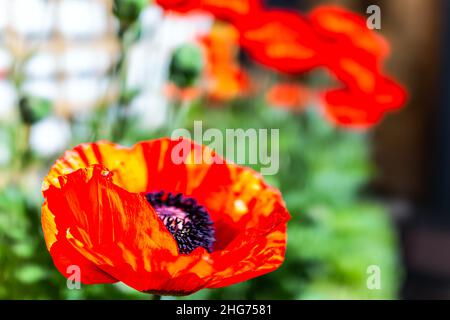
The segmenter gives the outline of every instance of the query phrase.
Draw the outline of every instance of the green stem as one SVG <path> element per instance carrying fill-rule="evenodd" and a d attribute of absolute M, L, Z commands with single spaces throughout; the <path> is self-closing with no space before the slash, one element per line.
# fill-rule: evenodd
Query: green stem
<path fill-rule="evenodd" d="M 165 136 L 171 136 L 172 132 L 177 129 L 182 128 L 185 121 L 189 113 L 192 104 L 185 101 L 178 100 L 173 103 L 169 105 L 168 109 L 167 122 Z"/>
<path fill-rule="evenodd" d="M 116 107 L 116 113 L 117 121 L 113 127 L 112 134 L 113 140 L 117 141 L 123 138 L 128 125 L 128 115 L 127 113 L 130 102 L 130 98 L 127 93 L 127 86 L 128 58 L 128 52 L 136 37 L 136 31 L 133 25 L 130 28 L 124 31 L 119 34 L 120 44 L 120 57 L 116 65 L 114 74 L 118 74 L 119 88 L 119 98 Z"/>
<path fill-rule="evenodd" d="M 29 124 L 23 123 L 21 132 L 20 133 L 21 137 L 20 141 L 21 141 L 18 154 L 20 158 L 19 161 L 19 170 L 21 171 L 26 168 L 30 153 L 30 147 L 29 143 L 31 126 Z"/>
<path fill-rule="evenodd" d="M 29 143 L 31 126 L 22 116 L 19 116 L 19 124 L 15 127 L 13 135 L 14 135 L 17 142 L 14 146 L 15 152 L 14 151 L 15 160 L 13 163 L 13 168 L 11 176 L 11 180 L 20 179 L 23 172 L 27 167 L 30 154 L 30 147 Z M 23 67 L 27 60 L 31 57 L 31 53 L 23 60 L 15 60 L 12 70 L 11 78 L 17 93 L 19 97 L 18 101 L 20 101 L 23 96 L 23 89 L 24 76 Z M 21 114 L 19 109 L 18 115 Z M 19 105 L 17 105 L 18 109 Z"/>

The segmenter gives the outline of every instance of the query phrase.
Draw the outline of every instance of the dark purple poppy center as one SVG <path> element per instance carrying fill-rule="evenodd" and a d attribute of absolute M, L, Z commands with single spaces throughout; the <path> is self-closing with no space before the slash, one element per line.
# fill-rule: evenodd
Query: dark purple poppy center
<path fill-rule="evenodd" d="M 208 252 L 212 252 L 215 239 L 213 224 L 210 218 L 209 214 L 204 206 L 198 204 L 195 199 L 178 194 L 166 193 L 162 191 L 147 193 L 145 197 L 155 210 L 157 214 L 177 242 L 180 253 L 185 254 L 189 254 L 198 247 L 204 247 Z"/>

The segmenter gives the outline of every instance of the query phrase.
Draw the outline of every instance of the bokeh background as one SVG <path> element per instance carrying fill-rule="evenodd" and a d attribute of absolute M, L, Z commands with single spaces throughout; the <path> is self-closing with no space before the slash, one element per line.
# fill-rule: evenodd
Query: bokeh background
<path fill-rule="evenodd" d="M 450 138 L 449 95 L 448 91 L 450 28 L 447 24 L 450 6 L 445 0 L 347 1 L 300 1 L 276 0 L 266 1 L 266 5 L 307 10 L 321 4 L 337 4 L 364 15 L 368 5 L 378 4 L 382 11 L 382 33 L 391 44 L 392 54 L 386 67 L 389 73 L 406 86 L 410 95 L 407 106 L 398 112 L 389 115 L 376 127 L 365 132 L 337 128 L 329 123 L 312 107 L 296 112 L 270 106 L 275 103 L 265 95 L 273 83 L 297 81 L 257 67 L 244 55 L 238 53 L 238 60 L 258 82 L 258 90 L 250 96 L 226 97 L 235 87 L 227 87 L 214 93 L 221 98 L 199 97 L 196 79 L 206 67 L 205 56 L 195 39 L 210 34 L 213 24 L 211 17 L 200 15 L 164 15 L 160 8 L 147 2 L 138 12 L 117 6 L 122 21 L 138 19 L 124 34 L 120 28 L 113 2 L 105 0 L 0 0 L 0 299 L 70 299 L 149 298 L 121 284 L 85 286 L 80 290 L 68 290 L 65 279 L 57 272 L 45 247 L 40 224 L 41 182 L 56 158 L 65 150 L 82 142 L 107 139 L 129 146 L 139 140 L 159 137 L 178 127 L 191 128 L 194 120 L 202 120 L 205 128 L 280 128 L 280 172 L 266 179 L 281 190 L 292 215 L 289 225 L 286 261 L 279 270 L 263 277 L 222 289 L 204 290 L 186 299 L 369 299 L 450 298 Z M 381 290 L 368 290 L 367 285 L 367 268 L 372 265 L 380 266 L 382 283 Z M 218 38 L 218 46 L 233 46 L 233 37 Z M 173 118 L 171 110 L 184 108 L 188 110 Z"/>

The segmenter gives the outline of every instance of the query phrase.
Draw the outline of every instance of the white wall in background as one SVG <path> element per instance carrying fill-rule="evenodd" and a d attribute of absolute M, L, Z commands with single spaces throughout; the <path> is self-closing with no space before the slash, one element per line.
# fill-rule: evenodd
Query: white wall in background
<path fill-rule="evenodd" d="M 63 119 L 56 117 L 49 117 L 38 122 L 31 127 L 30 136 L 30 148 L 38 154 L 44 157 L 48 157 L 57 155 L 64 151 L 70 139 L 71 133 L 69 124 Z"/>
<path fill-rule="evenodd" d="M 25 66 L 26 79 L 22 90 L 31 95 L 52 100 L 57 108 L 66 108 L 61 114 L 71 113 L 82 117 L 102 100 L 107 93 L 110 83 L 107 72 L 113 64 L 116 56 L 114 31 L 115 23 L 104 0 L 0 0 L 0 80 L 3 71 L 10 67 L 11 61 L 8 53 L 2 47 L 2 39 L 6 29 L 14 31 L 33 47 L 35 53 Z M 200 14 L 185 16 L 171 14 L 165 15 L 159 7 L 151 5 L 144 11 L 140 19 L 142 26 L 142 39 L 131 48 L 127 83 L 129 88 L 138 88 L 141 93 L 131 105 L 130 112 L 140 119 L 140 126 L 147 128 L 159 127 L 164 122 L 168 102 L 163 92 L 168 76 L 168 69 L 174 50 L 182 44 L 193 42 L 200 36 L 208 33 L 213 22 L 212 17 Z M 16 94 L 10 84 L 0 83 L 0 116 L 9 114 L 16 101 Z"/>
<path fill-rule="evenodd" d="M 105 6 L 101 3 L 97 1 L 75 0 L 64 0 L 60 2 L 57 14 L 57 25 L 56 29 L 63 34 L 64 37 L 71 38 L 94 38 L 103 36 L 107 32 L 108 24 L 108 13 L 105 9 Z"/>
<path fill-rule="evenodd" d="M 163 93 L 168 77 L 168 70 L 174 50 L 183 44 L 195 42 L 197 38 L 208 33 L 211 28 L 213 21 L 212 17 L 208 15 L 197 14 L 187 16 L 183 15 L 168 14 L 164 15 L 161 9 L 156 6 L 150 6 L 141 14 L 141 20 L 143 37 L 139 42 L 134 45 L 130 53 L 130 59 L 128 77 L 128 86 L 131 88 L 137 88 L 141 90 L 141 94 L 131 106 L 131 112 L 135 115 L 140 115 L 140 121 L 139 125 L 145 128 L 157 127 L 164 123 L 165 119 L 168 102 Z"/>

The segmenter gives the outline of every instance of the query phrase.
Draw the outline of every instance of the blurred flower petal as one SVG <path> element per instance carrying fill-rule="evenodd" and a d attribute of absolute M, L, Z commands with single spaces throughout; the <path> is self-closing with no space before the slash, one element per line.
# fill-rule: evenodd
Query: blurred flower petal
<path fill-rule="evenodd" d="M 309 17 L 314 28 L 328 41 L 335 43 L 341 43 L 352 46 L 353 50 L 357 49 L 371 54 L 379 59 L 383 59 L 387 57 L 390 51 L 389 43 L 380 35 L 367 27 L 366 18 L 343 8 L 336 6 L 319 6 L 309 13 Z"/>
<path fill-rule="evenodd" d="M 206 90 L 208 95 L 215 100 L 224 101 L 235 98 L 243 94 L 249 88 L 249 81 L 248 76 L 240 66 L 237 59 L 238 51 L 238 47 L 239 33 L 237 29 L 231 25 L 222 23 L 218 23 L 213 26 L 210 34 L 202 39 L 206 52 L 207 63 L 206 74 Z"/>
<path fill-rule="evenodd" d="M 240 40 L 242 47 L 258 62 L 265 66 L 281 72 L 290 73 L 299 73 L 307 71 L 320 65 L 321 63 L 321 42 L 307 20 L 300 15 L 293 12 L 282 10 L 267 10 L 239 22 L 237 25 L 241 35 Z"/>

